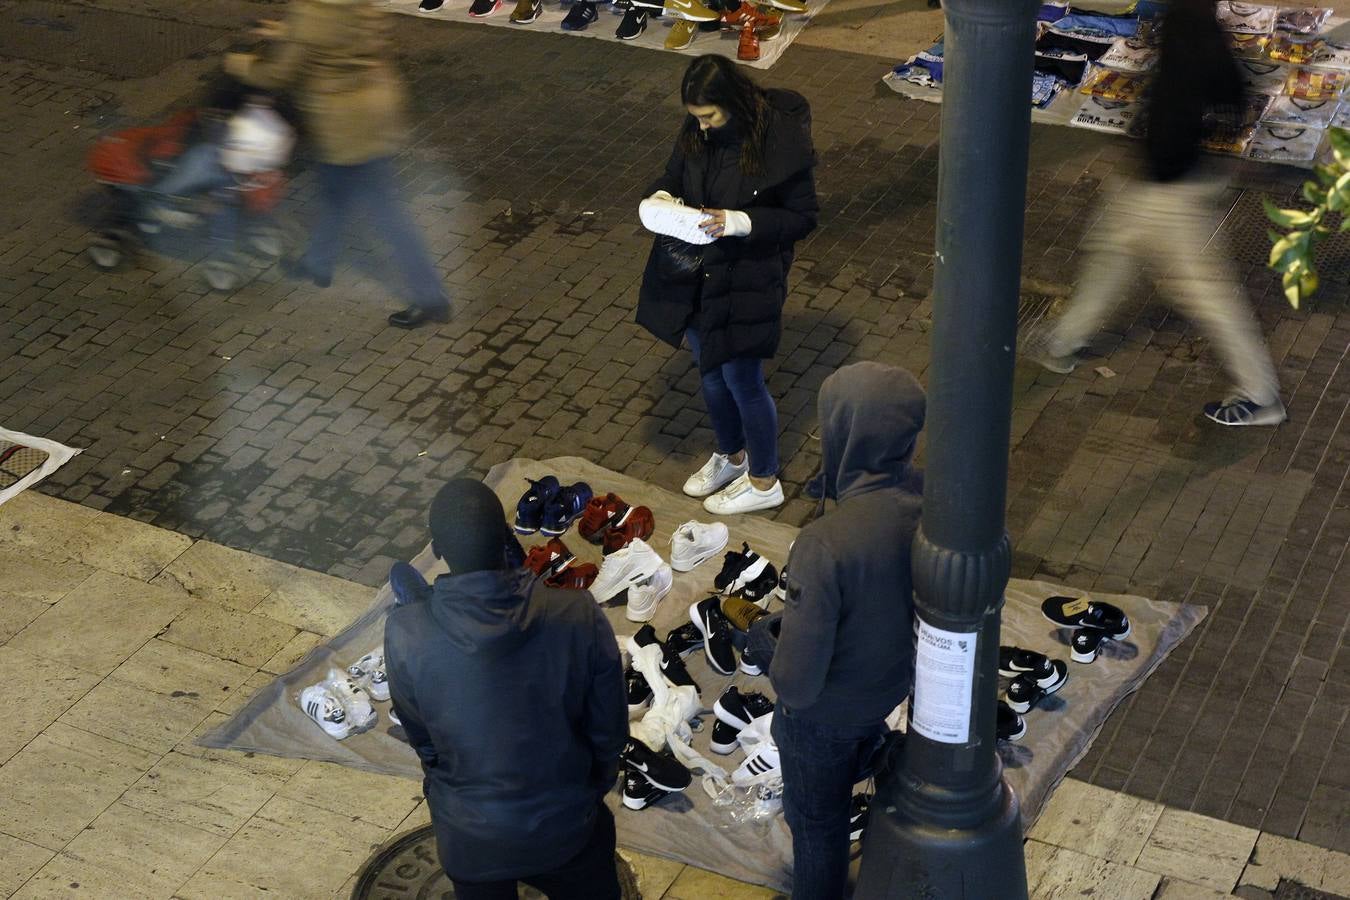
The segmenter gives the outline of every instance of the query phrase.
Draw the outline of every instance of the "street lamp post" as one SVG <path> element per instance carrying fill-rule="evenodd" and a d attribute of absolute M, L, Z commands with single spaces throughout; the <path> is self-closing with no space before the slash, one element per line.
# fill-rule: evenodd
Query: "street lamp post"
<path fill-rule="evenodd" d="M 1000 618 L 1011 555 L 1004 519 L 1014 357 L 1025 200 L 1036 0 L 943 0 L 946 22 L 931 363 L 923 521 L 914 543 L 913 570 L 918 624 L 915 683 L 909 732 L 898 774 L 878 786 L 855 898 L 903 898 L 1019 900 L 1028 896 L 1018 802 L 1002 777 L 995 736 Z"/>

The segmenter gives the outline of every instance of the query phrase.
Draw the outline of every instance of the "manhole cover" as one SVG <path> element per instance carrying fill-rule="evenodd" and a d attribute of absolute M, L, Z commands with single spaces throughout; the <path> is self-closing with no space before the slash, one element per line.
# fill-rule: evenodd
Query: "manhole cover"
<path fill-rule="evenodd" d="M 1215 237 L 1221 251 L 1230 252 L 1235 259 L 1255 265 L 1265 266 L 1268 261 L 1271 245 L 1267 232 L 1273 227 L 1264 213 L 1262 199 L 1267 198 L 1280 207 L 1306 206 L 1296 191 L 1282 195 L 1271 194 L 1255 191 L 1243 191 L 1219 228 Z M 1317 267 L 1322 281 L 1343 280 L 1350 276 L 1350 233 L 1334 233 L 1320 242 L 1317 251 Z M 1339 227 L 1340 215 L 1334 215 L 1327 221 L 1334 228 Z"/>
<path fill-rule="evenodd" d="M 379 850 L 363 868 L 352 894 L 352 900 L 432 900 L 450 900 L 455 897 L 455 892 L 438 861 L 435 836 L 429 825 L 400 836 Z M 626 861 L 616 855 L 616 863 L 624 900 L 641 900 L 635 874 Z M 522 886 L 519 895 L 523 900 L 543 900 L 544 895 L 535 889 Z"/>
<path fill-rule="evenodd" d="M 121 77 L 146 77 L 156 74 L 171 64 L 202 50 L 225 33 L 220 29 L 92 8 L 71 3 L 45 2 L 38 0 L 19 0 L 0 5 L 0 55 L 55 64 Z"/>

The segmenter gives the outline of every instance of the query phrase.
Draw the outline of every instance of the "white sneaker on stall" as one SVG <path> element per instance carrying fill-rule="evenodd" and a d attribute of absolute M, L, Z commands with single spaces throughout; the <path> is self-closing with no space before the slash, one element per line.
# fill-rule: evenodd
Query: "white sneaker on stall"
<path fill-rule="evenodd" d="M 689 521 L 679 527 L 672 535 L 670 565 L 675 571 L 684 572 L 689 571 L 708 559 L 713 557 L 727 545 L 729 534 L 727 526 L 722 523 L 707 524 L 694 521 Z"/>
<path fill-rule="evenodd" d="M 706 463 L 695 473 L 688 478 L 683 487 L 683 492 L 689 496 L 699 498 L 708 497 L 748 472 L 748 457 L 738 464 L 732 463 L 728 455 L 714 452 Z"/>
<path fill-rule="evenodd" d="M 321 683 L 304 688 L 298 701 L 302 710 L 331 737 L 340 741 L 349 736 L 354 731 L 347 719 L 345 710 L 338 698 Z"/>
<path fill-rule="evenodd" d="M 653 618 L 659 601 L 670 591 L 673 585 L 673 575 L 671 566 L 662 564 L 656 573 L 648 579 L 627 589 L 626 617 L 633 622 L 647 622 Z"/>
<path fill-rule="evenodd" d="M 634 539 L 629 545 L 605 557 L 601 564 L 598 575 L 589 590 L 597 603 L 604 603 L 620 593 L 656 576 L 665 564 L 654 550 L 642 539 Z"/>
<path fill-rule="evenodd" d="M 705 510 L 715 515 L 729 515 L 775 508 L 783 504 L 784 498 L 781 483 L 777 479 L 769 490 L 761 490 L 755 487 L 747 474 L 742 474 L 720 491 L 706 498 L 703 503 Z"/>
<path fill-rule="evenodd" d="M 377 715 L 370 701 L 370 695 L 344 672 L 336 668 L 331 668 L 323 685 L 341 704 L 353 733 L 366 730 L 375 724 Z"/>
<path fill-rule="evenodd" d="M 382 650 L 380 647 L 366 654 L 346 669 L 348 675 L 377 701 L 387 701 L 390 695 Z"/>

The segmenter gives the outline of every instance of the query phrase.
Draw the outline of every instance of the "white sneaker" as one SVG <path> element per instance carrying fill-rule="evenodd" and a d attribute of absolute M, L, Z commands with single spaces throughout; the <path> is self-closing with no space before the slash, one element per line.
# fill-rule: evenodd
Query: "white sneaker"
<path fill-rule="evenodd" d="M 690 497 L 703 498 L 712 495 L 748 471 L 748 457 L 739 464 L 733 464 L 728 455 L 714 452 L 706 463 L 695 473 L 688 478 L 683 487 L 683 492 Z"/>
<path fill-rule="evenodd" d="M 363 656 L 347 668 L 348 675 L 377 701 L 387 701 L 390 696 L 382 650 L 382 646 Z"/>
<path fill-rule="evenodd" d="M 771 735 L 772 713 L 754 720 L 737 735 L 737 740 L 746 752 L 745 760 L 731 775 L 732 785 L 746 786 L 781 777 L 781 764 L 779 752 Z"/>
<path fill-rule="evenodd" d="M 397 714 L 396 710 L 391 706 L 388 712 L 388 716 L 392 724 L 397 726 L 401 726 L 401 720 Z"/>
<path fill-rule="evenodd" d="M 780 481 L 776 480 L 771 489 L 764 491 L 755 488 L 747 474 L 742 474 L 719 492 L 706 498 L 703 503 L 705 510 L 715 515 L 730 515 L 774 508 L 783 504 L 784 497 Z"/>
<path fill-rule="evenodd" d="M 604 603 L 626 590 L 654 577 L 665 564 L 654 550 L 642 539 L 634 539 L 628 546 L 617 551 L 604 558 L 595 581 L 589 589 L 593 597 L 598 603 Z"/>
<path fill-rule="evenodd" d="M 345 709 L 337 697 L 323 684 L 316 684 L 303 689 L 300 695 L 299 704 L 302 710 L 331 737 L 341 741 L 354 732 L 347 719 Z"/>
<path fill-rule="evenodd" d="M 698 208 L 686 206 L 680 201 L 651 197 L 641 201 L 639 207 L 639 218 L 644 227 L 653 233 L 675 237 L 688 243 L 701 245 L 711 243 L 715 239 L 700 228 L 699 224 L 708 218 L 709 214 Z"/>
<path fill-rule="evenodd" d="M 726 525 L 722 523 L 707 524 L 694 521 L 689 521 L 679 527 L 671 537 L 671 546 L 670 565 L 675 571 L 684 572 L 689 571 L 708 559 L 713 557 L 725 547 L 729 538 L 729 531 Z"/>
<path fill-rule="evenodd" d="M 346 719 L 353 733 L 363 731 L 375 725 L 377 714 L 370 703 L 370 695 L 344 672 L 336 668 L 331 668 L 323 685 L 341 704 L 345 712 Z"/>
<path fill-rule="evenodd" d="M 627 597 L 626 616 L 630 621 L 639 622 L 651 621 L 659 602 L 673 587 L 673 575 L 671 566 L 662 564 L 655 575 L 645 581 L 627 588 Z"/>

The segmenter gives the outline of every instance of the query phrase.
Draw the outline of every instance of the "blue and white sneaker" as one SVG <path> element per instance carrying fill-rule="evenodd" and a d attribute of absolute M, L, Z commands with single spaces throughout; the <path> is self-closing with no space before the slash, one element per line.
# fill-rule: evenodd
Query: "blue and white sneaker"
<path fill-rule="evenodd" d="M 517 504 L 514 526 L 515 532 L 521 534 L 532 534 L 539 530 L 544 521 L 546 506 L 557 497 L 561 490 L 561 485 L 554 475 L 546 475 L 537 480 L 529 480 L 530 488 L 521 497 Z"/>
<path fill-rule="evenodd" d="M 539 530 L 544 534 L 555 536 L 564 534 L 577 519 L 582 515 L 593 496 L 593 492 L 590 486 L 583 481 L 560 488 L 553 500 L 545 504 L 542 521 Z"/>

